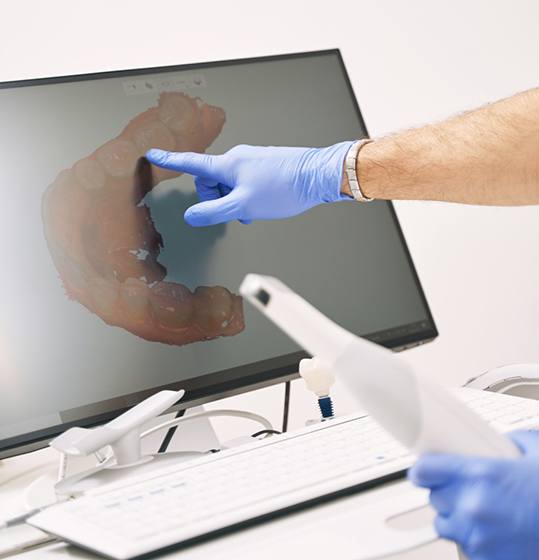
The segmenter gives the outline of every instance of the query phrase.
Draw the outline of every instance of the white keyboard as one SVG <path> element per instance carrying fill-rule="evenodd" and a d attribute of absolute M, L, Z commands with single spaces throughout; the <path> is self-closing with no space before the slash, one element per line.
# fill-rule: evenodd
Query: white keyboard
<path fill-rule="evenodd" d="M 121 484 L 108 485 L 87 493 L 84 497 L 49 508 L 33 517 L 29 524 L 70 542 L 115 559 L 132 558 L 247 522 L 285 511 L 397 478 L 413 463 L 414 457 L 366 415 L 340 418 L 295 432 L 277 436 L 199 459 L 126 478 Z M 460 388 L 457 394 L 480 414 L 502 431 L 539 426 L 539 401 L 530 400 Z"/>

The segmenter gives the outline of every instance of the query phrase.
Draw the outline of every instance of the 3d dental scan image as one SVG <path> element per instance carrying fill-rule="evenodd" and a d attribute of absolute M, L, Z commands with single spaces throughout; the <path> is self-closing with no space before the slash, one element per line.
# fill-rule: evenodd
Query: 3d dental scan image
<path fill-rule="evenodd" d="M 217 337 L 235 335 L 243 329 L 242 299 L 221 286 L 196 286 L 193 293 L 184 284 L 166 280 L 167 270 L 158 258 L 163 245 L 163 240 L 144 201 L 146 195 L 163 180 L 174 178 L 178 173 L 152 167 L 142 155 L 152 147 L 175 151 L 204 151 L 221 132 L 225 119 L 224 111 L 180 92 L 164 92 L 159 95 L 158 104 L 133 118 L 118 136 L 97 149 L 89 156 L 76 162 L 70 169 L 61 171 L 43 197 L 43 219 L 48 246 L 65 288 L 67 297 L 78 301 L 108 324 L 121 327 L 147 340 L 179 345 Z"/>

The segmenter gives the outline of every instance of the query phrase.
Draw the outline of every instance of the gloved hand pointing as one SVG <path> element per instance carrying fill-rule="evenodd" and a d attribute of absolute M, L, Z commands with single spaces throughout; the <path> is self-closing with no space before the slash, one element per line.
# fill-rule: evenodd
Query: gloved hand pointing
<path fill-rule="evenodd" d="M 524 452 L 524 457 L 513 460 L 444 455 L 424 455 L 409 472 L 409 478 L 419 486 L 431 489 L 430 502 L 439 514 L 434 522 L 440 537 L 452 540 L 459 544 L 469 560 L 536 560 L 539 556 L 539 432 L 516 432 L 511 436 Z"/>
<path fill-rule="evenodd" d="M 236 220 L 247 223 L 253 220 L 265 220 L 285 218 L 299 214 L 319 204 L 353 199 L 341 193 L 344 159 L 349 148 L 353 142 L 344 142 L 325 148 L 261 147 L 240 145 L 219 156 L 186 152 L 169 152 L 157 149 L 148 150 L 146 157 L 151 163 L 157 166 L 194 175 L 196 189 L 201 202 L 189 208 L 185 213 L 185 219 L 191 226 L 206 226 Z"/>

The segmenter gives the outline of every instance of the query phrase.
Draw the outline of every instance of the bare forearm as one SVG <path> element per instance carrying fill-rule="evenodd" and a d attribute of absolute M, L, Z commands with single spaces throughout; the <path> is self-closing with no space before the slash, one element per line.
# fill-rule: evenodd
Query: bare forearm
<path fill-rule="evenodd" d="M 436 124 L 379 139 L 363 147 L 358 158 L 358 176 L 365 195 L 379 199 L 412 199 L 450 201 L 474 204 L 507 205 L 539 204 L 539 88 L 512 97 Z"/>

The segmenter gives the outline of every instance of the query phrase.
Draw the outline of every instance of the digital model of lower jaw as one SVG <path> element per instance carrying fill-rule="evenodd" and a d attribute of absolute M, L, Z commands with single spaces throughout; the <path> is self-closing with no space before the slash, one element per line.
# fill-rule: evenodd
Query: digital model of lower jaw
<path fill-rule="evenodd" d="M 159 148 L 171 151 L 204 152 L 220 133 L 225 121 L 225 111 L 179 92 L 165 92 L 160 95 L 158 104 L 133 118 L 119 135 L 60 173 L 43 195 L 42 208 L 45 237 L 54 263 L 59 273 L 68 297 L 79 302 L 109 325 L 120 327 L 144 339 L 177 346 L 237 334 L 244 329 L 243 299 L 221 286 L 199 286 L 192 292 L 182 284 L 164 281 L 168 270 L 157 260 L 164 242 L 153 222 L 150 209 L 141 203 L 145 195 L 161 181 L 178 176 L 175 172 L 153 167 L 143 156 L 149 148 Z"/>

